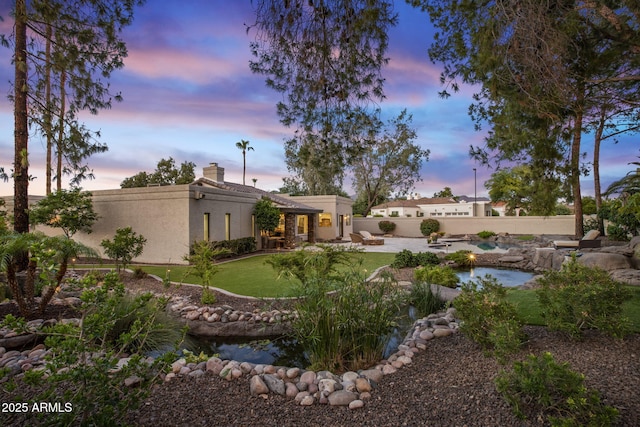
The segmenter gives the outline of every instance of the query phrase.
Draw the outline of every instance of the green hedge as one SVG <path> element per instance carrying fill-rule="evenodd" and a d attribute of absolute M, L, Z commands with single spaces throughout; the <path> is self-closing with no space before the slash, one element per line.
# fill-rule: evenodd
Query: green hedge
<path fill-rule="evenodd" d="M 230 254 L 222 255 L 218 258 L 223 258 L 233 256 L 246 254 L 257 251 L 257 244 L 255 238 L 251 237 L 246 237 L 237 239 L 211 242 L 212 249 L 227 249 L 231 252 Z"/>

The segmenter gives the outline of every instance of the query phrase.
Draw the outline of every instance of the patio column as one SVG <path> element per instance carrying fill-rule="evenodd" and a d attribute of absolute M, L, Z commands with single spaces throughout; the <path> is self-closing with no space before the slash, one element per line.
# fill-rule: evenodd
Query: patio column
<path fill-rule="evenodd" d="M 316 243 L 315 236 L 315 222 L 316 214 L 309 214 L 307 215 L 308 221 L 308 243 L 312 244 Z"/>
<path fill-rule="evenodd" d="M 284 240 L 285 238 L 284 246 L 287 248 L 295 248 L 295 214 L 289 213 L 285 213 L 285 225 Z"/>

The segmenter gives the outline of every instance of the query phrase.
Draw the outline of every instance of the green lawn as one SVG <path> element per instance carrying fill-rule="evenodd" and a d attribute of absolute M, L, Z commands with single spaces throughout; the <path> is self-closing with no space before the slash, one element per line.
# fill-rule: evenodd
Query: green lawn
<path fill-rule="evenodd" d="M 521 290 L 513 289 L 508 291 L 507 300 L 516 306 L 518 312 L 525 323 L 532 325 L 544 325 L 544 321 L 540 313 L 540 307 L 535 290 Z M 640 288 L 635 286 L 628 286 L 633 296 L 623 306 L 623 315 L 629 318 L 631 326 L 632 332 L 640 333 Z"/>
<path fill-rule="evenodd" d="M 271 255 L 260 255 L 252 257 L 245 258 L 219 264 L 219 272 L 214 275 L 212 286 L 240 295 L 259 297 L 280 297 L 290 295 L 293 285 L 290 281 L 284 278 L 278 278 L 274 269 L 265 262 Z M 141 265 L 133 267 L 140 267 L 146 272 L 164 278 L 168 275 L 172 281 L 186 283 L 201 284 L 201 280 L 196 276 L 190 273 L 192 267 L 172 265 L 174 266 L 159 265 L 155 266 Z M 363 269 L 369 273 L 382 266 L 390 264 L 395 259 L 395 254 L 389 253 L 360 253 L 352 256 L 363 259 Z"/>
<path fill-rule="evenodd" d="M 274 270 L 266 261 L 271 255 L 260 255 L 219 264 L 220 271 L 213 277 L 213 286 L 241 295 L 260 297 L 281 297 L 290 295 L 294 285 L 285 278 L 278 279 Z M 540 313 L 540 308 L 535 291 L 510 289 L 507 297 L 509 301 L 515 305 L 521 317 L 526 324 L 535 325 L 544 325 L 544 321 Z M 172 281 L 185 283 L 202 284 L 197 276 L 189 274 L 192 268 L 188 266 L 146 265 L 139 265 L 131 268 L 139 267 L 148 273 L 163 277 L 169 276 Z M 624 315 L 630 319 L 633 332 L 640 333 L 640 287 L 630 287 L 633 296 L 624 306 Z M 369 252 L 353 255 L 363 259 L 363 269 L 370 273 L 382 266 L 391 264 L 396 256 L 392 253 L 375 253 Z"/>

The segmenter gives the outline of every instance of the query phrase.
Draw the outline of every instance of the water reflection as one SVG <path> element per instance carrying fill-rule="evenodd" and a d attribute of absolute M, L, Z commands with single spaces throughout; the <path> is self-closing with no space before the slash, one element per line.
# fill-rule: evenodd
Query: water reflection
<path fill-rule="evenodd" d="M 469 269 L 460 269 L 456 271 L 457 276 L 460 278 L 461 282 L 466 282 L 488 274 L 497 279 L 497 280 L 502 286 L 509 287 L 519 286 L 528 281 L 534 277 L 533 273 L 518 270 L 483 267 L 473 267 Z"/>

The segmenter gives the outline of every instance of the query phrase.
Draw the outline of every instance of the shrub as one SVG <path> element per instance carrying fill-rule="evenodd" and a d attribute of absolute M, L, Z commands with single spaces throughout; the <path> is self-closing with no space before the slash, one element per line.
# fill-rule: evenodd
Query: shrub
<path fill-rule="evenodd" d="M 120 271 L 121 265 L 124 269 L 133 259 L 141 255 L 147 240 L 144 236 L 136 234 L 131 227 L 117 229 L 113 240 L 103 239 L 100 244 L 104 249 L 107 256 L 114 260 L 115 260 L 117 271 Z"/>
<path fill-rule="evenodd" d="M 442 309 L 446 306 L 446 302 L 441 298 L 438 292 L 433 292 L 429 283 L 421 282 L 417 282 L 412 285 L 407 300 L 407 304 L 414 306 L 419 316 L 426 316 L 430 314 L 435 313 Z"/>
<path fill-rule="evenodd" d="M 95 255 L 95 251 L 64 236 L 56 236 L 50 237 L 38 232 L 32 233 L 7 233 L 0 236 L 0 268 L 6 273 L 6 282 L 11 296 L 16 302 L 23 317 L 29 317 L 37 311 L 43 313 L 64 279 L 68 266 L 69 261 L 80 254 Z M 18 278 L 21 264 L 24 258 L 28 259 L 24 281 L 20 284 Z M 40 301 L 36 300 L 35 296 L 41 296 Z"/>
<path fill-rule="evenodd" d="M 389 221 L 384 220 L 386 221 L 380 221 L 378 224 L 380 230 L 384 233 L 391 233 L 395 230 L 396 226 L 397 225 L 393 222 Z"/>
<path fill-rule="evenodd" d="M 453 253 L 445 255 L 445 259 L 455 262 L 458 266 L 471 266 L 475 264 L 475 255 L 469 250 L 460 250 Z"/>
<path fill-rule="evenodd" d="M 257 246 L 255 238 L 251 237 L 246 237 L 244 238 L 212 242 L 210 246 L 214 249 L 226 249 L 226 252 L 218 252 L 214 259 L 220 259 L 235 255 L 241 255 L 251 253 L 257 251 Z"/>
<path fill-rule="evenodd" d="M 360 252 L 357 248 L 351 248 L 347 249 L 338 246 L 324 245 L 319 244 L 320 251 L 300 250 L 271 256 L 266 262 L 274 268 L 280 276 L 297 279 L 303 286 L 311 279 L 313 274 L 320 274 L 321 276 L 331 280 L 336 277 L 339 266 L 350 266 L 353 262 L 353 254 Z"/>
<path fill-rule="evenodd" d="M 584 375 L 571 370 L 567 363 L 557 364 L 550 353 L 546 352 L 540 357 L 531 354 L 526 361 L 514 363 L 512 372 L 502 372 L 495 380 L 497 390 L 503 395 L 505 399 L 513 408 L 514 413 L 521 419 L 526 419 L 528 413 L 531 418 L 537 418 L 542 414 L 552 426 L 608 426 L 614 424 L 618 416 L 618 412 L 615 408 L 602 404 L 597 390 L 588 390 L 584 384 Z"/>
<path fill-rule="evenodd" d="M 153 330 L 158 331 L 158 319 L 165 314 L 166 299 L 155 299 L 147 295 L 130 296 L 125 303 L 124 286 L 115 272 L 106 275 L 102 286 L 85 290 L 81 297 L 82 303 L 79 309 L 83 319 L 80 325 L 58 323 L 41 331 L 46 335 L 45 344 L 50 353 L 44 370 L 31 370 L 26 372 L 23 379 L 12 379 L 18 387 L 20 380 L 35 387 L 36 394 L 30 397 L 29 405 L 39 402 L 62 402 L 72 409 L 39 414 L 31 413 L 27 417 L 46 417 L 39 420 L 27 420 L 21 425 L 124 425 L 128 411 L 136 408 L 149 393 L 161 374 L 178 355 L 170 352 L 150 363 L 142 352 L 151 345 Z M 124 386 L 124 381 L 135 377 L 139 382 L 137 387 Z M 119 366 L 120 354 L 129 353 L 128 363 Z M 93 278 L 88 278 L 85 284 L 93 287 Z M 123 322 L 123 317 L 135 319 Z M 172 344 L 177 349 L 178 341 Z"/>
<path fill-rule="evenodd" d="M 625 228 L 617 224 L 608 224 L 606 230 L 607 236 L 613 240 L 620 241 L 630 241 L 629 234 Z"/>
<path fill-rule="evenodd" d="M 488 275 L 475 281 L 463 283 L 460 295 L 454 300 L 454 304 L 462 320 L 460 330 L 484 348 L 487 352 L 491 352 L 501 362 L 505 361 L 506 356 L 518 350 L 524 338 L 521 322 L 514 307 L 506 301 L 506 290 L 492 276 Z"/>
<path fill-rule="evenodd" d="M 561 271 L 547 271 L 538 281 L 540 288 L 536 291 L 542 310 L 541 314 L 550 328 L 566 332 L 576 338 L 580 338 L 584 329 L 598 329 L 606 331 L 616 337 L 621 337 L 627 332 L 629 320 L 622 316 L 622 304 L 630 297 L 630 293 L 623 284 L 612 279 L 607 272 L 601 269 L 585 266 L 577 262 L 575 255 L 569 263 L 564 264 Z"/>
<path fill-rule="evenodd" d="M 414 255 L 409 249 L 405 249 L 395 255 L 394 261 L 391 265 L 392 268 L 411 268 L 416 267 L 419 265 L 437 265 L 440 261 L 436 254 L 429 252 L 420 252 Z"/>
<path fill-rule="evenodd" d="M 422 221 L 420 225 L 420 229 L 423 236 L 428 236 L 432 234 L 430 233 L 438 232 L 440 228 L 440 223 L 435 219 L 430 218 Z"/>
<path fill-rule="evenodd" d="M 496 233 L 492 231 L 485 231 L 487 230 L 477 233 L 477 234 L 480 238 L 485 239 L 495 236 L 496 236 Z"/>
<path fill-rule="evenodd" d="M 354 265 L 353 257 L 349 257 L 350 262 L 345 269 L 336 272 L 331 260 L 349 253 L 345 251 L 338 252 L 332 247 L 323 247 L 322 251 L 300 251 L 305 271 L 304 280 L 297 288 L 299 297 L 294 304 L 298 316 L 292 323 L 293 333 L 308 355 L 311 365 L 310 369 L 343 372 L 347 370 L 356 370 L 370 366 L 381 357 L 400 306 L 400 294 L 395 284 L 388 275 L 383 276 L 383 280 L 372 283 L 367 281 L 358 264 Z M 297 261 L 289 274 L 299 276 Z M 273 265 L 284 272 L 289 268 L 284 264 Z M 328 267 L 331 274 L 326 274 Z"/>
<path fill-rule="evenodd" d="M 422 283 L 435 284 L 452 288 L 456 288 L 460 281 L 454 270 L 448 266 L 443 266 L 436 265 L 432 266 L 426 266 L 416 269 L 414 273 L 414 278 L 417 282 Z"/>

